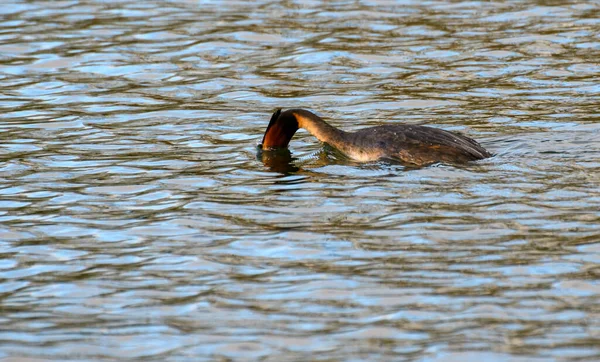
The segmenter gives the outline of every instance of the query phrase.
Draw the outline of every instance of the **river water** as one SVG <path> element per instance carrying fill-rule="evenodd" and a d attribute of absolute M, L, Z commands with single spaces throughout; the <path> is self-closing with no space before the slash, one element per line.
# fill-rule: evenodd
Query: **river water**
<path fill-rule="evenodd" d="M 130 1 L 8 1 L 0 9 L 0 361 L 99 360 L 181 361 L 238 360 L 292 361 L 311 360 L 505 361 L 600 360 L 600 3 L 591 1 L 324 1 Z M 494 153 L 493 158 L 462 166 L 437 165 L 413 169 L 382 162 L 362 164 L 349 161 L 302 131 L 292 141 L 289 154 L 261 154 L 256 151 L 272 112 L 279 107 L 308 108 L 345 130 L 390 123 L 426 124 L 468 134 Z"/>

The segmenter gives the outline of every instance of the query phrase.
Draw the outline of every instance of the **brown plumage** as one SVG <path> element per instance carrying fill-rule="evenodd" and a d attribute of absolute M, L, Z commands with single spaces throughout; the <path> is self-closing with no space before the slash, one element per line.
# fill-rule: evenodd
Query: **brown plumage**
<path fill-rule="evenodd" d="M 381 159 L 388 159 L 397 160 L 403 163 L 417 165 L 425 165 L 439 162 L 452 163 L 460 163 L 487 158 L 492 155 L 472 139 L 462 135 L 436 128 L 417 125 L 386 125 L 371 127 L 352 132 L 345 132 L 330 125 L 318 116 L 309 111 L 302 109 L 290 109 L 283 112 L 277 110 L 272 116 L 263 138 L 262 149 L 286 148 L 298 128 L 303 128 L 323 142 L 327 143 L 351 158 L 360 161 L 371 161 Z"/>

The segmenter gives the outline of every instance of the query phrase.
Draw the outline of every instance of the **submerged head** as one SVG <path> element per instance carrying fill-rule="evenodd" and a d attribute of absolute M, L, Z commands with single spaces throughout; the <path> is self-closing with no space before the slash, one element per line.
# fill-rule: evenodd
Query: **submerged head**
<path fill-rule="evenodd" d="M 263 138 L 261 146 L 263 149 L 286 148 L 293 136 L 299 128 L 298 121 L 294 113 L 290 110 L 283 112 L 279 108 L 272 116 Z"/>

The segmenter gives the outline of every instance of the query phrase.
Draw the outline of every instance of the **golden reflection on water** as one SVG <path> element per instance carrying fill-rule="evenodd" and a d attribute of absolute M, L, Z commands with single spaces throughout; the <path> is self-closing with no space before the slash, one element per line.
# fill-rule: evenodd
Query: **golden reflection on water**
<path fill-rule="evenodd" d="M 294 165 L 294 159 L 289 149 L 267 150 L 263 150 L 259 148 L 257 151 L 257 157 L 270 171 L 286 175 L 298 171 L 300 168 Z"/>

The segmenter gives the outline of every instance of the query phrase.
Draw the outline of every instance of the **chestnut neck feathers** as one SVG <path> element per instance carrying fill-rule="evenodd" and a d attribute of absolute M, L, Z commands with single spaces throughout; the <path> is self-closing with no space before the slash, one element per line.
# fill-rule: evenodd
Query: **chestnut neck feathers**
<path fill-rule="evenodd" d="M 318 116 L 311 112 L 303 109 L 290 109 L 283 112 L 277 110 L 272 116 L 262 141 L 262 149 L 279 148 L 283 148 L 287 147 L 291 139 L 299 128 L 305 129 L 322 142 L 328 143 L 334 147 L 341 148 L 347 133 L 328 124 Z"/>

